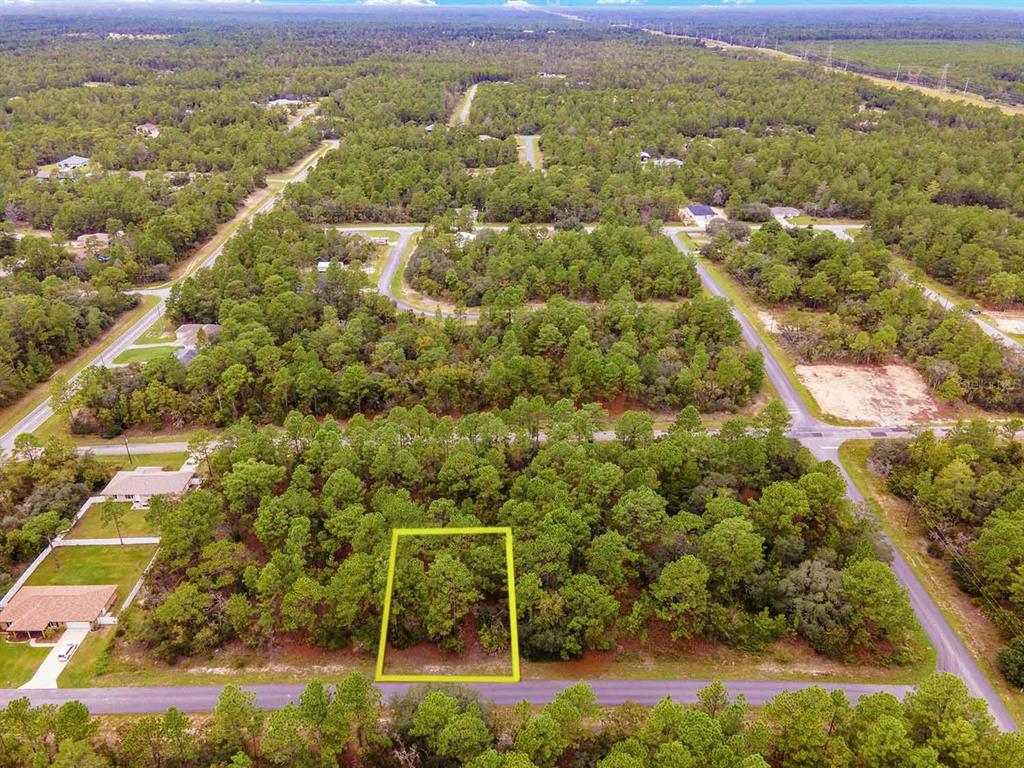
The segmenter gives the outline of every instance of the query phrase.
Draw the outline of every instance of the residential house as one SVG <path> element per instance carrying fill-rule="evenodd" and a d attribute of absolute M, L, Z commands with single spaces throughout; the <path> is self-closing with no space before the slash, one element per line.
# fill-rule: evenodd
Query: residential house
<path fill-rule="evenodd" d="M 139 467 L 132 471 L 118 471 L 99 495 L 111 500 L 130 502 L 134 509 L 147 509 L 153 496 L 181 497 L 188 489 L 198 486 L 200 480 L 192 469 L 184 469 L 176 471 L 166 471 L 158 467 Z"/>
<path fill-rule="evenodd" d="M 24 640 L 41 637 L 49 631 L 65 628 L 89 628 L 112 607 L 116 595 L 117 585 L 57 585 L 53 586 L 22 586 L 0 611 L 0 629 L 13 639 Z"/>
<path fill-rule="evenodd" d="M 712 219 L 717 217 L 718 215 L 714 209 L 707 205 L 701 204 L 691 204 L 684 210 L 689 218 L 693 220 L 694 224 L 701 229 L 706 229 L 707 225 Z"/>
<path fill-rule="evenodd" d="M 157 138 L 160 134 L 160 127 L 152 122 L 146 122 L 135 127 L 135 133 L 151 138 Z"/>
<path fill-rule="evenodd" d="M 210 324 L 184 324 L 178 327 L 175 333 L 177 342 L 181 345 L 179 349 L 175 351 L 174 355 L 186 367 L 197 354 L 201 332 L 209 341 L 219 337 L 221 329 L 220 324 Z"/>
<path fill-rule="evenodd" d="M 771 216 L 784 225 L 789 220 L 798 216 L 801 214 L 800 210 L 792 207 L 782 206 L 774 206 L 770 208 Z"/>
<path fill-rule="evenodd" d="M 92 162 L 89 158 L 76 155 L 72 155 L 56 163 L 57 169 L 62 172 L 69 172 L 83 168 L 89 165 Z"/>

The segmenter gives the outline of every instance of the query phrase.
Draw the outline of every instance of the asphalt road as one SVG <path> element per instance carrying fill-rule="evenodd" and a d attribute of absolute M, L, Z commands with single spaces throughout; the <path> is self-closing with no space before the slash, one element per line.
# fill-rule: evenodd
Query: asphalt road
<path fill-rule="evenodd" d="M 1024 353 L 1024 345 L 1018 341 L 987 322 L 983 315 L 978 315 L 968 312 L 967 316 L 973 320 L 983 332 L 991 338 L 1002 343 L 1009 348 L 1019 353 Z M 947 310 L 960 310 L 958 303 L 923 284 L 917 283 L 920 288 L 929 299 L 939 304 Z M 904 280 L 910 281 L 912 279 L 906 274 L 897 270 Z"/>
<path fill-rule="evenodd" d="M 985 699 L 999 726 L 1004 730 L 1016 730 L 1017 726 L 992 686 L 928 592 L 888 536 L 883 536 L 892 553 L 892 568 L 898 580 L 908 591 L 915 616 L 937 651 L 937 670 L 958 675 L 967 685 L 973 695 Z M 740 324 L 746 344 L 760 350 L 764 357 L 766 375 L 779 393 L 793 419 L 793 434 L 820 459 L 832 461 L 838 467 L 846 480 L 848 496 L 864 509 L 865 500 L 839 460 L 838 447 L 844 441 L 853 437 L 853 429 L 830 427 L 811 414 L 769 348 L 764 343 L 752 325 L 737 308 L 733 307 L 733 315 Z M 697 269 L 706 290 L 717 296 L 725 296 L 724 291 L 698 260 Z M 870 437 L 888 437 L 899 429 L 866 429 Z M 677 229 L 670 234 L 678 249 L 685 252 L 690 251 L 680 239 Z"/>
<path fill-rule="evenodd" d="M 533 135 L 519 135 L 515 138 L 522 140 L 526 162 L 535 170 L 541 170 L 541 164 L 539 154 L 539 136 Z"/>
<path fill-rule="evenodd" d="M 104 366 L 110 366 L 115 358 L 134 344 L 136 340 L 158 321 L 166 309 L 166 298 L 169 293 L 169 287 L 139 291 L 141 293 L 160 296 L 160 301 L 114 340 L 94 363 Z M 304 180 L 326 150 L 337 146 L 337 142 L 330 142 L 318 148 L 307 157 L 296 173 L 272 182 L 282 187 L 250 213 L 247 220 L 267 212 L 276 204 L 287 184 Z M 28 413 L 0 438 L 0 449 L 6 452 L 12 449 L 17 436 L 25 432 L 33 432 L 41 426 L 54 414 L 48 398 Z M 211 266 L 222 252 L 230 237 L 201 262 L 199 268 Z M 71 385 L 80 377 L 80 371 L 70 378 Z"/>
<path fill-rule="evenodd" d="M 138 714 L 163 712 L 171 706 L 185 712 L 204 712 L 213 709 L 222 686 L 185 686 L 18 690 L 0 690 L 0 705 L 27 696 L 33 705 L 58 704 L 71 700 L 81 701 L 94 714 Z M 601 706 L 616 706 L 628 701 L 651 706 L 667 696 L 678 702 L 696 703 L 698 692 L 712 682 L 708 680 L 619 680 L 599 679 L 588 681 Z M 731 696 L 743 695 L 751 706 L 761 706 L 781 692 L 819 686 L 829 690 L 841 690 L 853 701 L 871 693 L 888 692 L 900 698 L 911 690 L 910 686 L 791 681 L 729 681 L 724 684 Z M 557 693 L 576 682 L 572 680 L 525 680 L 514 684 L 474 684 L 469 686 L 479 691 L 482 697 L 500 706 L 512 706 L 525 699 L 535 706 L 550 703 Z M 296 701 L 305 686 L 289 684 L 241 686 L 255 693 L 258 707 L 268 709 L 281 708 Z M 376 684 L 386 698 L 404 693 L 410 686 L 405 683 Z"/>
<path fill-rule="evenodd" d="M 907 588 L 916 617 L 937 650 L 937 670 L 956 674 L 964 680 L 972 694 L 985 699 L 1002 730 L 1018 730 L 1008 711 L 942 613 L 896 548 L 891 546 L 893 553 L 892 567 L 900 583 Z M 733 306 L 733 314 L 740 325 L 745 343 L 763 353 L 766 373 L 792 416 L 792 434 L 821 459 L 834 461 L 846 477 L 850 498 L 862 506 L 865 501 L 838 461 L 838 447 L 844 440 L 856 437 L 876 438 L 908 435 L 900 426 L 880 428 L 836 427 L 823 423 L 810 413 L 776 358 L 744 315 Z M 171 705 L 187 711 L 208 710 L 217 698 L 219 686 L 176 686 L 157 688 L 75 689 L 30 692 L 33 701 L 40 704 L 79 699 L 97 713 L 162 711 Z M 628 700 L 650 704 L 667 695 L 689 702 L 708 681 L 590 680 L 602 704 L 613 705 Z M 524 698 L 537 705 L 549 701 L 568 681 L 525 681 L 517 684 L 477 685 L 483 695 L 500 703 L 515 703 Z M 391 288 L 400 262 L 419 226 L 388 226 L 400 236 L 392 246 L 376 288 L 402 309 L 421 315 L 434 314 L 397 298 Z M 752 704 L 761 703 L 781 692 L 811 685 L 792 681 L 730 681 L 725 684 L 735 694 L 743 693 Z M 302 686 L 270 685 L 252 687 L 261 705 L 270 708 L 283 705 L 299 694 Z M 147 324 L 144 317 L 130 327 L 106 355 L 112 359 L 160 316 L 158 311 Z M 821 683 L 827 687 L 842 688 L 852 699 L 867 692 L 890 690 L 899 695 L 907 689 L 893 686 Z M 35 410 L 4 437 L 4 445 L 21 431 L 33 429 L 47 419 L 48 404 Z M 133 445 L 135 453 L 179 451 L 187 449 L 187 442 Z M 704 287 L 713 295 L 726 296 L 721 287 L 698 261 L 697 268 Z M 679 237 L 680 227 L 666 230 L 680 251 L 689 251 Z M 90 448 L 99 454 L 117 454 L 124 450 L 114 445 Z M 278 191 L 251 215 L 268 211 L 278 200 Z M 1 691 L 0 703 L 17 697 L 13 692 Z M 381 689 L 400 692 L 402 686 L 389 684 Z M 211 263 L 223 249 L 223 244 L 203 264 Z M 305 178 L 308 168 L 287 180 Z M 610 440 L 610 433 L 600 437 Z"/>

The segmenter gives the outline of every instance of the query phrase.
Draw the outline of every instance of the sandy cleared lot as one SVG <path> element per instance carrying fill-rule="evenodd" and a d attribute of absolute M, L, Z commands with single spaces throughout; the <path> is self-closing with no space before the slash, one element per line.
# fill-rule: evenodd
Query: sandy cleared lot
<path fill-rule="evenodd" d="M 797 376 L 825 412 L 839 418 L 888 426 L 903 425 L 917 421 L 935 419 L 940 415 L 938 403 L 932 396 L 920 374 L 908 365 L 798 365 L 795 369 Z"/>
<path fill-rule="evenodd" d="M 987 311 L 985 314 L 990 318 L 999 330 L 1005 333 L 1012 334 L 1019 334 L 1024 335 L 1024 311 Z"/>
<path fill-rule="evenodd" d="M 755 313 L 767 332 L 775 335 L 781 331 L 775 317 L 771 312 L 759 309 Z"/>

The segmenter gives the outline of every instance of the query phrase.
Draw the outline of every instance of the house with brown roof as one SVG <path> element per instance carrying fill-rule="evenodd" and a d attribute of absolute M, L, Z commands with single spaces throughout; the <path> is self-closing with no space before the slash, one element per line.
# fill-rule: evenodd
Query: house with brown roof
<path fill-rule="evenodd" d="M 188 490 L 199 485 L 199 480 L 192 469 L 184 469 L 176 471 L 166 471 L 159 467 L 139 467 L 132 471 L 118 471 L 99 495 L 111 500 L 131 502 L 134 509 L 147 509 L 153 496 L 180 497 Z"/>
<path fill-rule="evenodd" d="M 116 595 L 117 585 L 58 585 L 54 586 L 23 586 L 0 611 L 0 630 L 15 639 L 23 640 L 42 636 L 49 630 L 55 630 L 67 627 L 89 627 L 110 610 Z"/>

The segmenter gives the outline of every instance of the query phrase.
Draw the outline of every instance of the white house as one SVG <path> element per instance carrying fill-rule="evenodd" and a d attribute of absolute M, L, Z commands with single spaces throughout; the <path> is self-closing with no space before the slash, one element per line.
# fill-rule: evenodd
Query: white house
<path fill-rule="evenodd" d="M 76 170 L 88 166 L 91 162 L 89 158 L 76 155 L 72 155 L 56 163 L 56 167 L 61 171 L 67 171 Z"/>
<path fill-rule="evenodd" d="M 279 99 L 274 99 L 267 102 L 267 108 L 281 107 L 288 108 L 294 106 L 300 106 L 304 103 L 300 100 L 296 99 L 278 98 Z"/>
<path fill-rule="evenodd" d="M 191 488 L 198 486 L 199 480 L 194 471 L 188 468 L 176 471 L 166 471 L 158 467 L 139 467 L 132 471 L 118 471 L 99 495 L 111 500 L 131 502 L 134 509 L 144 509 L 149 508 L 151 497 L 161 495 L 179 497 Z"/>
<path fill-rule="evenodd" d="M 791 219 L 799 216 L 801 212 L 796 208 L 784 206 L 774 206 L 770 208 L 771 215 L 781 224 L 785 224 Z"/>
<path fill-rule="evenodd" d="M 709 206 L 702 204 L 691 204 L 685 209 L 687 214 L 693 221 L 696 226 L 704 230 L 712 219 L 717 217 L 715 210 Z"/>

